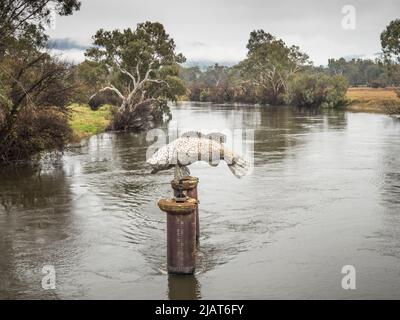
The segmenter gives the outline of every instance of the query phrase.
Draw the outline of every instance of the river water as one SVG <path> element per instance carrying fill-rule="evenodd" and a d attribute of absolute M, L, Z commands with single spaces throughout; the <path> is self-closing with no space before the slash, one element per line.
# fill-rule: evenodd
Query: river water
<path fill-rule="evenodd" d="M 166 271 L 165 215 L 156 206 L 158 199 L 170 196 L 171 171 L 150 175 L 145 162 L 147 147 L 146 134 L 102 134 L 93 137 L 58 157 L 46 157 L 39 166 L 25 166 L 0 170 L 0 298 L 101 299 L 271 299 L 298 298 L 310 299 L 400 298 L 400 122 L 383 115 L 334 111 L 313 111 L 288 108 L 223 106 L 189 103 L 182 103 L 172 108 L 173 120 L 162 128 L 171 134 L 195 129 L 226 132 L 229 139 L 236 140 L 228 134 L 244 128 L 254 135 L 246 140 L 246 154 L 254 164 L 253 172 L 245 179 L 236 179 L 224 163 L 215 168 L 202 163 L 191 166 L 192 175 L 200 178 L 199 191 L 201 231 L 197 270 L 195 276 L 169 276 Z M 356 290 L 342 289 L 342 268 L 350 264 L 356 269 Z M 51 291 L 42 289 L 43 268 L 47 265 L 53 266 L 56 273 L 56 288 Z"/>

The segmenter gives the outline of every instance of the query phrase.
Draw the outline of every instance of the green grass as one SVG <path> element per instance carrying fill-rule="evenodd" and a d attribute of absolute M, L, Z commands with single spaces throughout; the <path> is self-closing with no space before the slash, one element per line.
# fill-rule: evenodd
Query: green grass
<path fill-rule="evenodd" d="M 112 106 L 104 106 L 96 111 L 92 111 L 88 105 L 78 104 L 72 104 L 70 107 L 71 111 L 71 115 L 70 124 L 73 131 L 75 140 L 79 140 L 86 137 L 100 133 L 105 131 L 110 122 L 112 118 Z"/>

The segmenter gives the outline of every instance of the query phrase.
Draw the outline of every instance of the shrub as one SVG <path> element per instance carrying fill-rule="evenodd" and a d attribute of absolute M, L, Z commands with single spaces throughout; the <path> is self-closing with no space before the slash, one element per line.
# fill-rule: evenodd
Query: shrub
<path fill-rule="evenodd" d="M 391 115 L 400 115 L 400 105 L 392 105 L 388 106 L 385 106 L 384 109 L 386 113 L 386 114 Z"/>
<path fill-rule="evenodd" d="M 342 76 L 331 76 L 321 73 L 300 73 L 295 76 L 291 82 L 289 92 L 286 96 L 286 102 L 292 105 L 304 107 L 327 107 L 332 108 L 345 105 L 347 104 L 346 94 L 348 87 L 348 81 Z"/>
<path fill-rule="evenodd" d="M 397 88 L 395 91 L 398 97 L 399 99 L 400 97 L 400 88 Z"/>
<path fill-rule="evenodd" d="M 168 108 L 168 105 L 153 99 L 149 99 L 137 104 L 133 108 L 119 109 L 116 111 L 110 124 L 107 130 L 120 131 L 132 131 L 136 132 L 140 131 L 147 130 L 153 126 L 155 121 L 159 120 L 164 112 L 164 108 Z"/>
<path fill-rule="evenodd" d="M 153 102 L 152 113 L 152 115 L 154 120 L 159 122 L 162 121 L 163 117 L 166 116 L 169 120 L 172 118 L 172 114 L 167 100 L 163 99 L 158 99 Z"/>
<path fill-rule="evenodd" d="M 88 103 L 91 109 L 94 111 L 98 110 L 100 107 L 105 105 L 120 106 L 123 100 L 111 92 L 107 91 L 107 92 L 98 93 L 90 99 Z"/>
<path fill-rule="evenodd" d="M 2 143 L 0 147 L 0 162 L 7 162 L 24 160 L 28 160 L 32 156 L 46 150 L 62 150 L 65 145 L 72 139 L 72 131 L 69 125 L 67 114 L 58 110 L 57 108 L 37 108 L 31 107 L 25 109 L 19 113 L 17 118 L 14 123 L 12 129 L 2 138 Z"/>
<path fill-rule="evenodd" d="M 373 88 L 385 88 L 386 86 L 386 84 L 381 82 L 382 81 L 376 80 L 374 80 L 370 82 L 370 87 Z"/>
<path fill-rule="evenodd" d="M 200 92 L 200 101 L 203 102 L 208 102 L 209 100 L 209 95 L 208 90 L 204 89 Z"/>

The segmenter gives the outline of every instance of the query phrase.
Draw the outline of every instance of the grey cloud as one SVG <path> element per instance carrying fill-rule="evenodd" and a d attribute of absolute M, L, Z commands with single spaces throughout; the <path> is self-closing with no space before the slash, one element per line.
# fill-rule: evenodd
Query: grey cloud
<path fill-rule="evenodd" d="M 76 49 L 74 50 L 85 50 L 90 46 L 80 44 L 77 41 L 70 38 L 53 38 L 48 41 L 48 48 L 64 51 Z"/>
<path fill-rule="evenodd" d="M 391 20 L 400 17 L 400 0 L 303 0 L 201 0 L 152 0 L 142 1 L 120 0 L 83 0 L 81 11 L 69 17 L 58 17 L 56 30 L 49 30 L 51 37 L 58 39 L 72 38 L 77 44 L 88 43 L 98 29 L 103 28 L 107 30 L 127 28 L 135 28 L 136 24 L 147 20 L 160 22 L 164 24 L 168 33 L 174 38 L 179 50 L 190 60 L 236 61 L 244 58 L 246 54 L 245 47 L 251 30 L 262 28 L 290 44 L 299 45 L 302 50 L 307 52 L 316 65 L 326 64 L 329 58 L 336 58 L 363 53 L 367 56 L 371 56 L 380 50 L 379 35 Z M 357 26 L 355 30 L 344 30 L 341 25 L 343 5 L 353 5 L 356 9 Z M 67 42 L 59 46 L 74 46 Z"/>

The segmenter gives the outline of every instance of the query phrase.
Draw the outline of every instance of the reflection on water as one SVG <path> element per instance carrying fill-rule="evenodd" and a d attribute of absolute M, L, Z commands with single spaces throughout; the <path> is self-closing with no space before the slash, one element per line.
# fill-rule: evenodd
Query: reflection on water
<path fill-rule="evenodd" d="M 5 168 L 0 171 L 0 298 L 118 298 L 125 299 L 274 298 L 400 298 L 400 281 L 398 265 L 400 257 L 400 157 L 400 124 L 387 116 L 279 107 L 260 108 L 183 103 L 173 108 L 173 121 L 164 126 L 171 136 L 190 130 L 223 131 L 254 128 L 254 170 L 251 176 L 241 180 L 235 179 L 224 164 L 214 168 L 204 164 L 196 164 L 191 167 L 192 174 L 200 178 L 199 190 L 201 223 L 201 235 L 196 276 L 168 276 L 166 272 L 166 249 L 165 216 L 156 205 L 158 199 L 172 195 L 169 184 L 173 171 L 151 175 L 145 163 L 146 151 L 150 143 L 146 141 L 146 134 L 103 134 L 91 138 L 80 147 L 67 152 L 57 159 L 47 159 L 37 166 L 27 166 L 16 169 Z M 351 293 L 340 290 L 341 266 L 352 263 L 357 269 L 357 290 Z M 41 268 L 47 264 L 54 265 L 57 273 L 57 288 L 53 291 L 41 290 Z"/>
<path fill-rule="evenodd" d="M 56 165 L 49 168 L 26 165 L 22 167 L 14 168 L 5 168 L 0 171 L 1 180 L 0 191 L 0 228 L 1 232 L 0 251 L 1 255 L 0 264 L 0 298 L 9 298 L 28 297 L 41 289 L 41 270 L 40 259 L 45 263 L 57 259 L 59 264 L 68 263 L 68 253 L 64 254 L 57 245 L 62 245 L 71 234 L 70 224 L 73 217 L 70 209 L 71 195 L 63 168 Z M 42 292 L 41 295 L 48 298 L 54 297 L 54 292 Z M 33 286 L 26 286 L 33 281 Z"/>
<path fill-rule="evenodd" d="M 194 300 L 201 299 L 201 292 L 200 285 L 198 281 L 195 276 L 191 275 L 168 275 L 168 298 L 171 300 Z"/>

